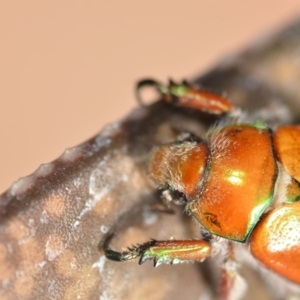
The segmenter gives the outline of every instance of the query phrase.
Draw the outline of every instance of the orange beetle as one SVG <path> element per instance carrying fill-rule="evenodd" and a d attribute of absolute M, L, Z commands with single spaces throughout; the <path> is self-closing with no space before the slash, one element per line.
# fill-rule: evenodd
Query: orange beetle
<path fill-rule="evenodd" d="M 221 299 L 238 299 L 241 295 L 234 297 L 229 296 L 236 284 L 230 273 L 235 262 L 233 247 L 234 242 L 249 244 L 250 252 L 262 265 L 284 278 L 300 285 L 300 200 L 300 139 L 300 126 L 283 126 L 274 131 L 262 124 L 237 123 L 217 126 L 210 130 L 206 137 L 198 141 L 190 140 L 179 141 L 156 147 L 150 152 L 148 167 L 149 175 L 162 192 L 164 201 L 167 205 L 172 201 L 186 204 L 185 210 L 201 225 L 203 238 L 198 240 L 187 240 L 151 241 L 141 245 L 132 247 L 123 253 L 112 250 L 108 246 L 110 237 L 104 245 L 106 258 L 118 261 L 124 261 L 140 257 L 140 263 L 152 259 L 155 266 L 164 263 L 177 263 L 189 261 L 201 261 L 220 252 L 220 244 L 227 244 L 229 250 L 223 266 L 223 282 L 221 286 Z M 167 86 L 152 80 L 142 80 L 137 87 L 137 97 L 141 102 L 140 89 L 147 85 L 154 86 L 167 103 L 217 114 L 231 114 L 234 110 L 232 104 L 224 97 L 192 87 L 185 83 L 178 85 L 172 82 Z M 229 260 L 232 267 L 226 266 Z"/>

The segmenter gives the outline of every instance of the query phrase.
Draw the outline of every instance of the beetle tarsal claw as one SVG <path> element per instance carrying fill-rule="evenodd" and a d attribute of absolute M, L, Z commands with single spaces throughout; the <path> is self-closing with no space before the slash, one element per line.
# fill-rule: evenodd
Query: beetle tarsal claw
<path fill-rule="evenodd" d="M 149 260 L 151 259 L 145 256 L 143 254 L 140 258 L 139 263 L 140 265 L 144 263 L 148 260 Z"/>
<path fill-rule="evenodd" d="M 141 256 L 139 262 L 140 265 L 144 263 L 149 260 L 153 260 L 154 267 L 156 267 L 163 263 L 164 261 L 161 259 L 156 256 L 158 255 L 153 254 L 153 255 L 144 252 Z"/>
<path fill-rule="evenodd" d="M 140 262 L 140 264 L 146 261 L 154 258 L 155 257 L 148 254 L 145 254 L 147 250 L 154 246 L 157 242 L 156 240 L 152 240 L 143 244 L 139 244 L 128 247 L 128 251 L 119 252 L 114 250 L 110 249 L 109 245 L 112 238 L 113 238 L 114 234 L 112 234 L 108 236 L 103 245 L 104 253 L 105 251 L 105 256 L 109 259 L 116 261 L 121 261 L 119 262 L 126 261 L 136 259 L 137 257 L 141 257 Z"/>
<path fill-rule="evenodd" d="M 157 267 L 163 263 L 163 261 L 159 259 L 157 260 L 158 259 L 154 259 L 154 267 Z"/>
<path fill-rule="evenodd" d="M 179 260 L 181 259 L 172 258 L 165 256 L 159 256 L 158 254 L 154 253 L 150 253 L 144 252 L 141 256 L 139 263 L 140 265 L 144 263 L 149 260 L 153 260 L 153 263 L 154 267 L 157 267 L 162 264 L 167 264 L 169 263 L 170 265 L 177 264 L 183 261 Z"/>

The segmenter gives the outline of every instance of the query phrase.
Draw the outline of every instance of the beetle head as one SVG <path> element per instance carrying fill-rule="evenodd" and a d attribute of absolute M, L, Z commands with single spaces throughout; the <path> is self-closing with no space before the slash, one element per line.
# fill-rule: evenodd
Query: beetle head
<path fill-rule="evenodd" d="M 199 185 L 203 177 L 208 158 L 209 152 L 208 145 L 204 142 L 189 142 L 185 141 L 183 142 L 179 142 L 168 144 L 154 148 L 151 152 L 148 167 L 148 171 L 150 175 L 159 188 L 164 189 L 169 189 L 173 191 L 177 191 L 184 194 L 188 199 L 199 191 Z"/>

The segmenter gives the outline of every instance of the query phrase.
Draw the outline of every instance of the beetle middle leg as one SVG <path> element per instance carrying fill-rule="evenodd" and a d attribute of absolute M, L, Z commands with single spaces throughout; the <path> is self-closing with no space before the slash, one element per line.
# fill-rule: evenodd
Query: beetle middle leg
<path fill-rule="evenodd" d="M 141 264 L 148 260 L 153 260 L 155 267 L 163 263 L 168 263 L 173 264 L 185 262 L 196 261 L 202 261 L 207 257 L 211 256 L 212 246 L 209 241 L 203 240 L 173 240 L 161 241 L 151 240 L 143 244 L 138 245 L 129 247 L 127 251 L 119 252 L 113 250 L 109 248 L 109 244 L 113 236 L 111 234 L 107 239 L 104 244 L 104 251 L 106 257 L 112 260 L 119 261 L 126 261 L 134 259 L 140 256 L 139 264 Z"/>
<path fill-rule="evenodd" d="M 219 290 L 219 295 L 218 299 L 223 300 L 231 300 L 240 299 L 244 295 L 247 285 L 244 279 L 240 275 L 238 271 L 239 265 L 235 258 L 234 251 L 234 246 L 232 242 L 227 242 L 227 252 L 222 265 L 222 272 L 220 285 Z"/>

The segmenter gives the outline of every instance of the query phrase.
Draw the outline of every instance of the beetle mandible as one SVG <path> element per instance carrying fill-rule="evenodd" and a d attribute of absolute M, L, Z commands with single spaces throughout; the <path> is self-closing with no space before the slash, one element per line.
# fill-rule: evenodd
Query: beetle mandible
<path fill-rule="evenodd" d="M 118 252 L 109 248 L 110 236 L 106 241 L 104 247 L 106 257 L 116 261 L 126 261 L 140 257 L 140 264 L 148 260 L 154 260 L 154 266 L 164 263 L 178 263 L 192 261 L 202 261 L 206 258 L 218 254 L 221 242 L 227 244 L 228 249 L 232 248 L 235 242 L 248 244 L 250 253 L 264 266 L 289 281 L 300 284 L 300 203 L 300 148 L 300 125 L 281 126 L 274 131 L 260 121 L 253 124 L 223 122 L 211 129 L 205 138 L 181 140 L 155 147 L 149 155 L 148 172 L 150 177 L 161 191 L 166 206 L 172 201 L 185 204 L 185 211 L 201 225 L 203 239 L 195 240 L 172 240 L 160 241 L 152 240 L 139 246 L 134 246 L 123 252 Z M 151 79 L 139 81 L 137 88 L 137 99 L 142 102 L 140 91 L 145 85 L 154 86 L 161 95 L 164 101 L 173 105 L 191 108 L 209 113 L 230 116 L 235 110 L 230 101 L 219 95 L 192 87 L 187 83 L 177 84 L 171 81 L 168 86 Z M 221 293 L 224 299 L 233 299 L 228 296 L 234 287 L 234 280 L 228 284 L 230 269 L 235 262 L 234 257 L 229 250 L 223 266 L 224 280 L 228 283 Z M 227 262 L 231 262 L 231 267 L 227 267 Z"/>

